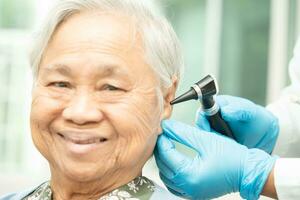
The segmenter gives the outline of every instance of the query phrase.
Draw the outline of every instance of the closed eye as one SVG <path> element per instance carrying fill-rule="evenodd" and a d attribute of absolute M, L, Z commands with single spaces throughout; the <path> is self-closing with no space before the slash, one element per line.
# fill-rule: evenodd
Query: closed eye
<path fill-rule="evenodd" d="M 122 89 L 112 85 L 107 84 L 103 86 L 102 89 L 102 90 L 115 91 L 125 91 Z"/>
<path fill-rule="evenodd" d="M 48 85 L 56 87 L 61 88 L 69 88 L 70 87 L 70 83 L 61 81 L 59 82 L 53 82 Z"/>

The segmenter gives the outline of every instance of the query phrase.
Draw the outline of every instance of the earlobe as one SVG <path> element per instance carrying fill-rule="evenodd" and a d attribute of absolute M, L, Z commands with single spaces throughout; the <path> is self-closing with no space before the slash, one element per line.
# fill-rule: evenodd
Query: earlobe
<path fill-rule="evenodd" d="M 171 116 L 173 108 L 171 104 L 169 103 L 175 98 L 175 94 L 177 89 L 178 84 L 178 80 L 177 77 L 173 76 L 172 79 L 172 83 L 171 87 L 168 88 L 164 95 L 164 101 L 163 112 L 161 118 L 161 120 L 167 119 Z"/>

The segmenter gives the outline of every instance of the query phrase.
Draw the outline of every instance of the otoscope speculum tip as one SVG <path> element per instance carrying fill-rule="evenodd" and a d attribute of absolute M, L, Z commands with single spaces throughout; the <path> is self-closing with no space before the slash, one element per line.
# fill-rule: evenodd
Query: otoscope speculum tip
<path fill-rule="evenodd" d="M 183 102 L 194 99 L 198 100 L 196 99 L 198 99 L 198 95 L 196 91 L 192 88 L 190 90 L 178 97 L 170 102 L 171 106 L 172 105 Z"/>

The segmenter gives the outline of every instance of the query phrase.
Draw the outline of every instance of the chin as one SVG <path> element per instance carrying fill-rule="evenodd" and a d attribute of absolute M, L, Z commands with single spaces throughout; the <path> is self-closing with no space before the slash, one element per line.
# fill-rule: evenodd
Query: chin
<path fill-rule="evenodd" d="M 73 180 L 79 181 L 80 182 L 84 182 L 96 180 L 100 180 L 104 178 L 108 178 L 119 169 L 118 164 L 117 164 L 115 159 L 98 159 L 96 162 L 95 159 L 80 160 L 76 159 L 75 160 L 66 158 L 67 159 L 63 159 L 59 164 L 59 167 L 62 174 Z"/>
<path fill-rule="evenodd" d="M 96 169 L 92 167 L 86 166 L 78 166 L 78 168 L 70 168 L 63 170 L 63 174 L 70 179 L 77 182 L 89 182 L 94 180 L 101 179 L 101 177 L 105 176 L 106 173 L 105 173 L 104 169 Z"/>

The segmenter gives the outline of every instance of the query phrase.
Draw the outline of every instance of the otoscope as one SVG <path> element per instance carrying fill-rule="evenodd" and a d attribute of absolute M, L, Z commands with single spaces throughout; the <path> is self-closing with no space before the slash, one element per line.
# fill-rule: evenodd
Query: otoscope
<path fill-rule="evenodd" d="M 220 133 L 233 139 L 235 139 L 233 133 L 227 123 L 222 119 L 219 105 L 215 102 L 215 97 L 218 93 L 217 84 L 213 77 L 209 75 L 208 75 L 193 85 L 191 86 L 190 90 L 176 98 L 172 101 L 169 103 L 172 105 L 190 100 L 195 99 L 193 100 L 197 100 L 199 99 L 203 106 L 203 110 L 208 119 L 209 122 L 212 128 L 216 131 Z"/>

